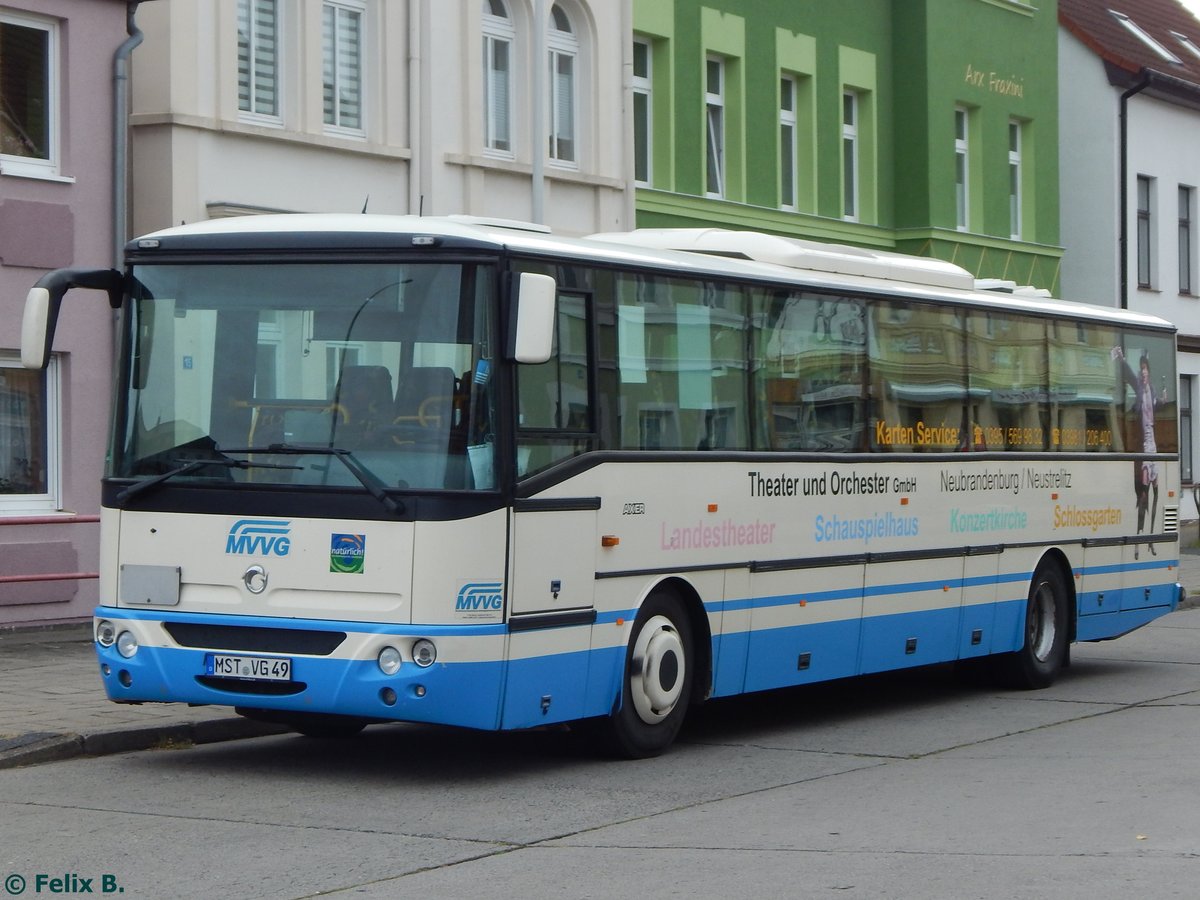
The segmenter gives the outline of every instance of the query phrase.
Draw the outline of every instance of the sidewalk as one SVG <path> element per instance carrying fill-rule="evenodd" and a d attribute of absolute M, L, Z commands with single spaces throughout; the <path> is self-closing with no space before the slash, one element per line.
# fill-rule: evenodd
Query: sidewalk
<path fill-rule="evenodd" d="M 100 755 L 173 745 L 206 743 L 285 732 L 284 728 L 243 719 L 226 707 L 190 707 L 180 704 L 129 705 L 112 703 L 104 694 L 93 649 L 90 623 L 47 630 L 0 631 L 0 662 L 4 671 L 0 684 L 0 769 L 85 755 Z M 1179 580 L 1186 587 L 1188 598 L 1181 608 L 1200 605 L 1200 549 L 1197 545 L 1197 523 L 1182 526 Z"/>
<path fill-rule="evenodd" d="M 93 647 L 90 623 L 40 630 L 0 631 L 0 769 L 85 755 L 101 755 L 175 744 L 197 744 L 278 733 L 287 729 L 243 719 L 226 707 L 191 707 L 181 704 L 119 704 L 109 701 L 104 692 Z"/>

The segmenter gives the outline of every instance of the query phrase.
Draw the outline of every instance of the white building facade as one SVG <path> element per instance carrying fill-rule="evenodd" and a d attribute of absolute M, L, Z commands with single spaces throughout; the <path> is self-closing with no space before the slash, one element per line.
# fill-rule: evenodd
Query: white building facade
<path fill-rule="evenodd" d="M 460 214 L 539 221 L 566 235 L 632 227 L 632 180 L 626 171 L 624 87 L 630 66 L 630 0 L 172 0 L 142 4 L 138 17 L 147 39 L 134 56 L 132 115 L 133 234 L 213 217 L 265 211 Z"/>
<path fill-rule="evenodd" d="M 1133 18 L 1112 11 L 1104 0 L 1060 0 L 1060 171 L 1063 296 L 1159 316 L 1177 324 L 1181 471 L 1186 489 L 1200 480 L 1196 450 L 1200 443 L 1195 405 L 1200 401 L 1200 269 L 1197 265 L 1200 206 L 1200 37 L 1200 24 L 1174 0 L 1147 0 Z M 1200 516 L 1192 490 L 1186 490 L 1180 506 L 1183 519 Z"/>

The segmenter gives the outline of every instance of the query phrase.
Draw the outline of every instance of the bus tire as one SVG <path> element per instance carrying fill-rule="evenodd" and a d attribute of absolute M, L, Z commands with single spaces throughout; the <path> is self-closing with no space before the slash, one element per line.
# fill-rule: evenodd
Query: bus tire
<path fill-rule="evenodd" d="M 627 649 L 622 678 L 622 693 L 619 706 L 607 720 L 603 720 L 603 735 L 610 751 L 624 758 L 647 758 L 659 755 L 673 742 L 680 729 L 690 703 L 694 678 L 694 660 L 691 623 L 680 600 L 672 593 L 660 591 L 650 595 L 638 612 Z"/>
<path fill-rule="evenodd" d="M 1068 618 L 1070 599 L 1061 567 L 1051 561 L 1044 561 L 1038 565 L 1031 583 L 1026 611 L 1023 646 L 1020 650 L 997 658 L 999 676 L 1006 686 L 1028 690 L 1045 688 L 1052 684 L 1066 664 L 1069 649 Z"/>

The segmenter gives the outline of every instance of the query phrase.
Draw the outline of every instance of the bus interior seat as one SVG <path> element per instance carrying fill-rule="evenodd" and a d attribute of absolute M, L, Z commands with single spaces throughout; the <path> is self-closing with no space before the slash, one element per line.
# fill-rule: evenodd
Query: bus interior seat
<path fill-rule="evenodd" d="M 355 425 L 368 422 L 384 423 L 391 409 L 392 397 L 392 380 L 390 371 L 384 366 L 347 366 L 342 373 L 335 391 L 333 402 L 341 406 L 345 413 L 348 423 Z"/>
<path fill-rule="evenodd" d="M 414 422 L 430 429 L 438 435 L 447 433 L 452 423 L 453 405 L 458 381 L 453 369 L 446 367 L 416 367 L 402 371 L 400 376 L 395 400 L 395 417 L 401 421 Z"/>

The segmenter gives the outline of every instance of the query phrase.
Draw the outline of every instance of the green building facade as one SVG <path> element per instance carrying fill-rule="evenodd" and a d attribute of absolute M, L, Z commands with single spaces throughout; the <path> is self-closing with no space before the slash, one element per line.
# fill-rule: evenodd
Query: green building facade
<path fill-rule="evenodd" d="M 637 225 L 641 227 L 728 227 L 930 256 L 955 262 L 981 278 L 997 278 L 1057 291 L 1059 266 L 1056 2 L 1001 0 L 634 0 L 633 104 Z"/>

